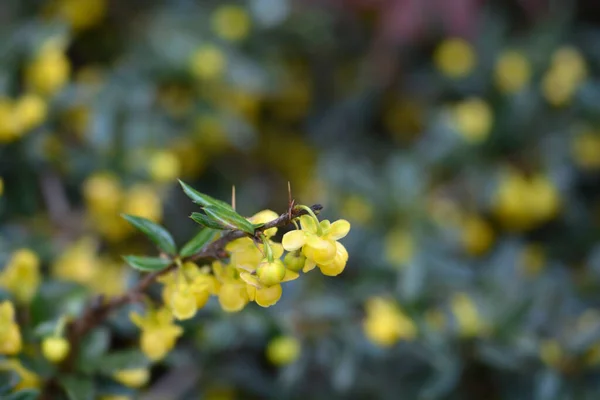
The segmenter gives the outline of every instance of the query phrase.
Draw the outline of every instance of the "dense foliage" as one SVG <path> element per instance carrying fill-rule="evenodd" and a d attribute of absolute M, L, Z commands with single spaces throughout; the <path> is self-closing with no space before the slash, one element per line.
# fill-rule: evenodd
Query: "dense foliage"
<path fill-rule="evenodd" d="M 2 0 L 0 8 L 0 398 L 131 400 L 142 393 L 162 399 L 306 398 L 457 399 L 595 399 L 600 397 L 600 295 L 600 249 L 596 243 L 600 232 L 599 15 L 592 2 L 437 0 L 229 0 Z"/>

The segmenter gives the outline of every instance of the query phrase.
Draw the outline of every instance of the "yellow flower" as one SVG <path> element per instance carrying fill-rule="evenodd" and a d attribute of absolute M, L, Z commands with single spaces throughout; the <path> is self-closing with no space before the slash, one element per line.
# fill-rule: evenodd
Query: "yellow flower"
<path fill-rule="evenodd" d="M 465 218 L 463 222 L 462 240 L 465 249 L 468 254 L 474 256 L 479 256 L 487 252 L 494 242 L 494 232 L 488 222 L 476 215 L 472 215 Z"/>
<path fill-rule="evenodd" d="M 30 250 L 26 249 L 20 249 L 13 253 L 8 263 L 0 273 L 0 286 L 3 287 L 13 294 L 18 302 L 26 303 L 30 302 L 37 292 L 40 282 L 40 264 L 38 256 Z"/>
<path fill-rule="evenodd" d="M 275 258 L 271 263 L 265 258 L 259 265 L 256 272 L 260 282 L 263 286 L 270 287 L 279 284 L 285 276 L 286 270 L 285 266 L 281 260 Z"/>
<path fill-rule="evenodd" d="M 451 308 L 458 325 L 459 334 L 464 337 L 472 337 L 477 335 L 484 330 L 483 324 L 477 308 L 470 297 L 464 293 L 456 293 L 451 300 Z"/>
<path fill-rule="evenodd" d="M 493 122 L 493 114 L 489 106 L 484 100 L 477 98 L 471 98 L 461 102 L 454 106 L 453 113 L 454 123 L 460 135 L 469 143 L 479 143 L 484 141 L 488 136 L 491 130 Z"/>
<path fill-rule="evenodd" d="M 28 389 L 35 389 L 41 387 L 41 381 L 39 377 L 33 372 L 24 367 L 18 359 L 14 359 L 6 359 L 0 360 L 0 371 L 13 371 L 17 373 L 20 379 L 14 389 L 16 391 Z"/>
<path fill-rule="evenodd" d="M 155 222 L 159 221 L 162 217 L 162 202 L 156 190 L 151 187 L 152 186 L 141 184 L 135 184 L 127 192 L 124 199 L 123 212 L 127 214 L 143 217 Z"/>
<path fill-rule="evenodd" d="M 23 131 L 27 131 L 37 127 L 46 119 L 47 111 L 47 105 L 45 100 L 41 97 L 35 94 L 24 94 L 18 99 L 14 105 L 14 112 L 19 123 L 19 128 Z"/>
<path fill-rule="evenodd" d="M 600 135 L 594 132 L 586 131 L 575 136 L 573 139 L 571 151 L 572 156 L 576 164 L 582 169 L 593 170 L 600 168 Z"/>
<path fill-rule="evenodd" d="M 83 193 L 87 206 L 92 212 L 100 214 L 117 214 L 122 197 L 122 189 L 118 178 L 112 174 L 104 172 L 94 174 L 87 178 L 83 185 Z"/>
<path fill-rule="evenodd" d="M 197 49 L 193 54 L 190 61 L 190 69 L 192 74 L 198 78 L 207 80 L 214 79 L 222 75 L 226 65 L 226 58 L 221 49 L 214 45 L 208 44 L 209 45 L 204 45 Z"/>
<path fill-rule="evenodd" d="M 213 31 L 221 38 L 231 41 L 239 41 L 247 37 L 251 28 L 251 20 L 247 11 L 242 7 L 234 5 L 222 5 L 215 10 L 211 18 L 211 23 Z"/>
<path fill-rule="evenodd" d="M 54 363 L 58 363 L 64 360 L 68 354 L 70 350 L 70 344 L 65 338 L 57 336 L 52 336 L 44 339 L 42 343 L 42 352 L 45 358 Z"/>
<path fill-rule="evenodd" d="M 12 100 L 0 97 L 0 143 L 6 143 L 11 142 L 19 138 L 22 133 L 20 122 L 14 110 L 14 106 Z"/>
<path fill-rule="evenodd" d="M 280 284 L 276 284 L 269 287 L 259 288 L 249 284 L 246 287 L 248 295 L 249 300 L 254 301 L 261 307 L 269 307 L 277 303 L 281 297 L 282 293 L 282 287 Z"/>
<path fill-rule="evenodd" d="M 463 78 L 470 74 L 474 68 L 477 61 L 476 56 L 472 47 L 469 43 L 462 39 L 458 38 L 450 38 L 442 42 L 435 51 L 434 56 L 434 61 L 439 71 L 450 78 Z"/>
<path fill-rule="evenodd" d="M 531 66 L 529 61 L 523 53 L 513 50 L 507 50 L 502 53 L 496 62 L 495 73 L 495 78 L 496 84 L 501 91 L 505 93 L 513 93 L 517 92 L 529 82 L 531 75 Z"/>
<path fill-rule="evenodd" d="M 180 164 L 175 154 L 169 151 L 160 151 L 153 155 L 149 160 L 148 169 L 150 175 L 153 180 L 157 182 L 168 182 L 173 181 L 178 178 L 180 171 Z"/>
<path fill-rule="evenodd" d="M 20 352 L 22 348 L 22 343 L 20 330 L 18 325 L 15 321 L 15 310 L 13 304 L 9 301 L 0 302 L 0 354 L 5 355 L 14 355 Z"/>
<path fill-rule="evenodd" d="M 400 340 L 413 340 L 417 335 L 417 328 L 413 321 L 406 315 L 402 311 L 395 301 L 391 299 L 380 297 L 369 298 L 366 304 L 366 317 L 363 323 L 363 327 L 365 334 L 370 341 L 381 347 L 391 347 Z"/>
<path fill-rule="evenodd" d="M 169 304 L 174 316 L 179 320 L 184 320 L 192 318 L 196 314 L 198 307 L 196 298 L 191 289 L 189 284 L 181 282 L 175 284 L 176 286 L 171 296 Z"/>
<path fill-rule="evenodd" d="M 350 229 L 350 223 L 345 220 L 338 220 L 331 224 L 328 220 L 324 220 L 319 223 L 315 219 L 308 215 L 304 215 L 300 217 L 302 229 L 288 232 L 284 235 L 282 242 L 283 248 L 288 251 L 295 251 L 302 248 L 303 255 L 307 258 L 304 268 L 305 272 L 309 271 L 318 265 L 322 272 L 328 275 L 341 273 L 345 266 L 347 259 L 347 252 L 343 246 L 337 241 L 347 235 Z"/>
<path fill-rule="evenodd" d="M 106 14 L 107 7 L 106 0 L 58 0 L 55 12 L 61 17 L 68 21 L 75 30 L 83 30 L 99 24 Z"/>
<path fill-rule="evenodd" d="M 54 94 L 66 84 L 69 78 L 71 68 L 68 60 L 62 50 L 54 46 L 47 46 L 38 54 L 27 67 L 25 73 L 26 83 L 31 90 L 42 95 L 49 96 Z"/>
<path fill-rule="evenodd" d="M 558 107 L 563 106 L 569 103 L 578 88 L 585 79 L 587 74 L 587 67 L 584 59 L 577 49 L 570 47 L 564 47 L 557 50 L 553 55 L 550 67 L 544 76 L 542 82 L 542 91 L 548 102 L 553 105 Z"/>
<path fill-rule="evenodd" d="M 66 248 L 62 254 L 54 261 L 52 268 L 53 275 L 57 278 L 76 282 L 84 285 L 89 284 L 98 276 L 98 270 L 101 269 L 99 261 L 96 254 L 97 248 L 97 242 L 93 239 L 89 237 L 84 237 Z"/>
<path fill-rule="evenodd" d="M 116 371 L 113 376 L 117 381 L 128 387 L 133 388 L 139 388 L 143 386 L 148 382 L 150 375 L 148 368 L 134 368 L 130 369 L 125 369 Z"/>
<path fill-rule="evenodd" d="M 407 264 L 413 259 L 415 251 L 415 243 L 412 235 L 404 229 L 396 228 L 388 233 L 385 237 L 384 242 L 385 256 L 389 263 L 400 266 Z"/>
<path fill-rule="evenodd" d="M 229 282 L 224 284 L 219 288 L 218 299 L 223 310 L 227 312 L 236 312 L 240 311 L 245 307 L 249 300 L 245 282 Z"/>
<path fill-rule="evenodd" d="M 140 341 L 141 349 L 150 360 L 157 361 L 165 357 L 170 350 L 175 346 L 176 339 L 183 334 L 183 329 L 173 323 L 173 316 L 171 312 L 165 308 L 154 310 L 149 310 L 144 318 L 136 313 L 130 314 L 130 318 L 134 324 L 142 330 Z"/>
<path fill-rule="evenodd" d="M 563 351 L 559 343 L 554 339 L 548 339 L 541 341 L 539 351 L 540 355 L 540 359 L 547 365 L 553 367 L 558 367 L 563 357 Z"/>
<path fill-rule="evenodd" d="M 247 219 L 254 224 L 258 224 L 270 222 L 278 218 L 280 216 L 272 210 L 262 210 L 251 217 Z M 266 229 L 263 233 L 268 237 L 274 236 L 277 232 L 277 227 Z"/>
<path fill-rule="evenodd" d="M 301 352 L 301 344 L 295 337 L 289 336 L 281 336 L 273 339 L 267 344 L 266 353 L 267 359 L 273 364 L 279 366 L 290 364 L 297 360 Z"/>

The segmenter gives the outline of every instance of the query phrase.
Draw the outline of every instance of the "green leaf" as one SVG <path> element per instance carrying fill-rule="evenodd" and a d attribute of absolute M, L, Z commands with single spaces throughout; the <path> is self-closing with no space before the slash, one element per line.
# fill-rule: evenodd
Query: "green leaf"
<path fill-rule="evenodd" d="M 175 243 L 173 238 L 167 230 L 163 227 L 145 218 L 123 214 L 122 217 L 128 221 L 132 225 L 147 236 L 162 250 L 169 254 L 176 254 L 177 251 Z"/>
<path fill-rule="evenodd" d="M 243 217 L 234 211 L 225 210 L 212 206 L 204 207 L 205 214 L 220 222 L 221 224 L 229 227 L 229 229 L 236 230 L 241 230 L 245 232 L 250 234 L 254 234 L 254 228 L 253 224 Z"/>
<path fill-rule="evenodd" d="M 194 189 L 180 180 L 178 181 L 182 187 L 185 194 L 195 203 L 203 207 L 212 206 L 229 210 L 234 211 L 231 205 L 223 201 L 214 198 L 205 194 L 199 192 Z"/>
<path fill-rule="evenodd" d="M 220 222 L 213 219 L 204 214 L 196 212 L 193 212 L 190 218 L 199 224 L 205 226 L 206 228 L 220 230 L 230 229 L 230 228 L 221 224 Z"/>
<path fill-rule="evenodd" d="M 91 379 L 80 376 L 67 375 L 61 378 L 60 383 L 66 391 L 68 396 L 70 400 L 91 400 L 95 399 L 95 390 L 94 385 Z"/>
<path fill-rule="evenodd" d="M 184 245 L 180 252 L 180 257 L 187 257 L 192 255 L 198 252 L 207 244 L 212 241 L 215 236 L 217 232 L 213 229 L 208 228 L 204 228 L 189 241 Z"/>
<path fill-rule="evenodd" d="M 111 351 L 110 353 L 106 354 L 99 359 L 98 364 L 99 371 L 107 375 L 111 375 L 118 370 L 149 367 L 150 363 L 149 359 L 139 350 L 131 349 L 132 350 Z"/>
<path fill-rule="evenodd" d="M 150 257 L 136 256 L 130 255 L 128 256 L 123 256 L 123 259 L 131 266 L 135 269 L 142 271 L 149 272 L 153 272 L 162 270 L 166 268 L 171 264 L 171 260 L 155 257 Z"/>
<path fill-rule="evenodd" d="M 38 399 L 40 394 L 38 390 L 32 389 L 25 389 L 11 394 L 2 396 L 2 400 L 34 400 Z"/>
<path fill-rule="evenodd" d="M 78 354 L 77 364 L 78 370 L 84 373 L 91 374 L 99 367 L 98 359 L 104 355 L 108 349 L 110 344 L 110 330 L 105 327 L 100 327 L 93 330 L 85 336 L 80 346 L 80 350 Z"/>

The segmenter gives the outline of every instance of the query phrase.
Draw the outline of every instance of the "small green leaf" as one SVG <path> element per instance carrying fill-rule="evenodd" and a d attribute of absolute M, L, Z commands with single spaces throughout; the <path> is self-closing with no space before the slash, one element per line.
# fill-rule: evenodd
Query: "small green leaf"
<path fill-rule="evenodd" d="M 217 232 L 215 230 L 208 228 L 204 228 L 197 234 L 187 243 L 183 247 L 180 252 L 180 257 L 187 257 L 192 255 L 198 252 L 207 244 L 212 241 L 215 236 Z"/>
<path fill-rule="evenodd" d="M 38 390 L 32 389 L 25 389 L 11 394 L 2 396 L 1 398 L 5 400 L 34 400 L 38 399 L 40 394 Z"/>
<path fill-rule="evenodd" d="M 128 221 L 132 225 L 147 236 L 162 250 L 169 254 L 176 254 L 177 251 L 175 243 L 173 238 L 167 230 L 163 227 L 145 218 L 123 214 L 122 217 Z"/>
<path fill-rule="evenodd" d="M 70 400 L 91 400 L 95 399 L 95 388 L 92 380 L 81 376 L 68 375 L 61 378 L 60 381 L 61 384 L 67 393 Z"/>
<path fill-rule="evenodd" d="M 222 230 L 231 229 L 227 226 L 223 226 L 220 222 L 213 219 L 204 214 L 196 212 L 193 212 L 190 218 L 199 224 L 205 227 L 211 229 Z"/>
<path fill-rule="evenodd" d="M 212 206 L 229 210 L 234 211 L 231 205 L 223 201 L 214 198 L 205 194 L 199 192 L 194 189 L 180 180 L 178 181 L 182 187 L 185 194 L 195 203 L 203 207 Z"/>
<path fill-rule="evenodd" d="M 229 227 L 229 229 L 235 230 L 235 229 L 243 231 L 250 234 L 254 234 L 254 228 L 253 224 L 243 217 L 232 210 L 230 211 L 211 206 L 207 206 L 209 207 L 204 207 L 204 210 L 207 215 L 220 222 L 221 224 Z"/>
<path fill-rule="evenodd" d="M 127 256 L 123 256 L 123 259 L 131 266 L 135 269 L 147 272 L 153 272 L 162 270 L 166 268 L 171 264 L 171 260 L 155 257 L 150 257 L 136 256 L 131 255 Z"/>

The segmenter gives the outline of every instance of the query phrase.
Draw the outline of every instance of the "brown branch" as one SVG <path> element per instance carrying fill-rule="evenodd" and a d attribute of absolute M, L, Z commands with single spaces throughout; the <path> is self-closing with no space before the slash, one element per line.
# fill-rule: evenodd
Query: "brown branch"
<path fill-rule="evenodd" d="M 69 323 L 66 329 L 68 339 L 71 345 L 71 351 L 69 356 L 61 366 L 65 370 L 72 369 L 82 338 L 91 330 L 105 321 L 111 313 L 125 305 L 139 300 L 150 287 L 158 277 L 171 271 L 177 266 L 173 263 L 165 269 L 148 274 L 132 289 L 125 294 L 105 300 L 101 295 L 96 298 L 87 306 L 79 317 Z M 252 236 L 242 231 L 235 230 L 228 233 L 208 245 L 199 252 L 182 260 L 183 262 L 190 261 L 222 259 L 228 256 L 224 247 L 233 240 L 247 236 Z M 256 229 L 253 238 L 257 238 L 260 233 L 269 228 L 286 226 L 295 218 L 308 213 L 304 210 L 295 208 L 293 202 L 290 203 L 288 211 L 277 218 Z M 317 204 L 310 207 L 316 214 L 321 210 L 322 206 Z"/>

